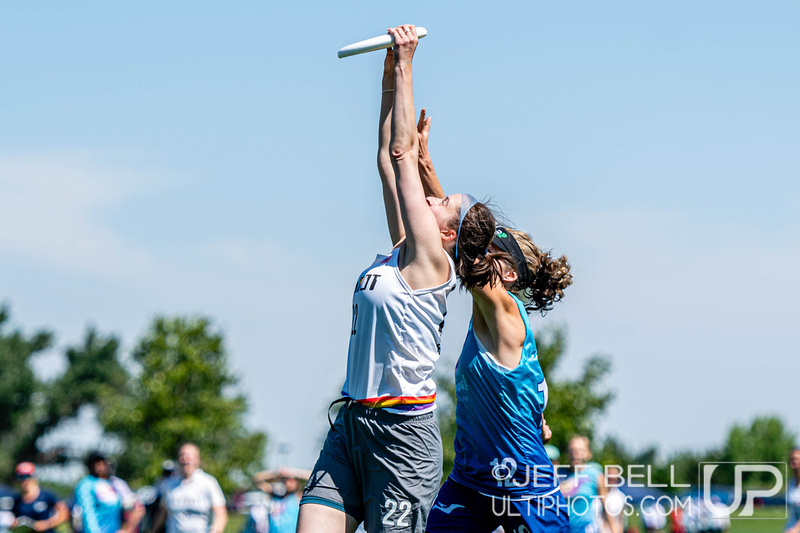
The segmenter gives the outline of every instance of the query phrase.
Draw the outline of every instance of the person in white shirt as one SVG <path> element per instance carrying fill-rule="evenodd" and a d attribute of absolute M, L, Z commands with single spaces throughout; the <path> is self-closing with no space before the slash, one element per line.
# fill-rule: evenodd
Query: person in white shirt
<path fill-rule="evenodd" d="M 161 510 L 157 518 L 154 530 L 157 531 L 166 518 L 166 533 L 223 533 L 227 522 L 227 514 L 225 497 L 216 478 L 204 472 L 200 467 L 200 449 L 194 444 L 186 443 L 179 449 L 178 460 L 180 475 L 172 478 L 165 484 Z"/>
<path fill-rule="evenodd" d="M 607 467 L 606 478 L 607 493 L 603 503 L 610 520 L 616 524 L 618 532 L 627 530 L 627 520 L 626 509 L 629 504 L 629 497 L 619 487 L 623 481 L 622 472 L 618 466 L 614 465 Z M 601 530 L 606 533 L 611 533 L 611 527 L 603 521 Z"/>

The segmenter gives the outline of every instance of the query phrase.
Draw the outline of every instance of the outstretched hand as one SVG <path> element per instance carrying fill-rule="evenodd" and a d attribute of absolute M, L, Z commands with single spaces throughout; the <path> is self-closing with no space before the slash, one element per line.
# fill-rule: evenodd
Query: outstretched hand
<path fill-rule="evenodd" d="M 426 110 L 424 107 L 420 113 L 419 121 L 418 121 L 417 126 L 419 145 L 419 158 L 420 162 L 430 159 L 428 147 L 428 141 L 431 123 L 431 117 L 426 117 Z"/>

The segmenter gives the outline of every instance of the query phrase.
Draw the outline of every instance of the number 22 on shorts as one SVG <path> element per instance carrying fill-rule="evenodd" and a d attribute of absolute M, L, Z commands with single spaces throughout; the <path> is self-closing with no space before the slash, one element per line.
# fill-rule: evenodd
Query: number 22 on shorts
<path fill-rule="evenodd" d="M 383 517 L 382 522 L 383 525 L 392 526 L 409 526 L 410 524 L 406 519 L 411 511 L 412 506 L 410 502 L 406 500 L 396 500 L 391 498 L 387 498 L 385 504 L 386 513 Z M 395 520 L 395 513 L 400 513 Z"/>

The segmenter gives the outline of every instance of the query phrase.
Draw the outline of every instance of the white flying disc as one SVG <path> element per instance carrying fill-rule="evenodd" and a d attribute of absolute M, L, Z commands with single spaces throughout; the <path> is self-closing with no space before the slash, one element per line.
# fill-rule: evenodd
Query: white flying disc
<path fill-rule="evenodd" d="M 337 54 L 339 58 L 343 58 L 387 48 L 391 47 L 394 43 L 393 37 L 388 34 L 368 39 L 351 44 L 340 49 Z M 427 30 L 423 27 L 417 26 L 416 30 L 418 38 L 423 38 L 428 34 Z"/>

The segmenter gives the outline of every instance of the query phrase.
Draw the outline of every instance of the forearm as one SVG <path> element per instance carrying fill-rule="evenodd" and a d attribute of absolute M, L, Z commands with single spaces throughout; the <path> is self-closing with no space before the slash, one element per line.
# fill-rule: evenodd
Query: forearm
<path fill-rule="evenodd" d="M 63 511 L 57 508 L 55 513 L 48 519 L 37 522 L 36 525 L 39 526 L 34 528 L 38 531 L 45 531 L 50 530 L 55 528 L 66 521 L 69 516 L 68 510 L 64 507 Z"/>
<path fill-rule="evenodd" d="M 388 228 L 393 246 L 402 240 L 405 234 L 400 212 L 395 175 L 390 154 L 392 110 L 394 95 L 394 65 L 393 52 L 388 49 L 384 64 L 381 87 L 381 105 L 379 119 L 377 164 L 382 186 L 382 191 Z"/>
<path fill-rule="evenodd" d="M 394 98 L 392 86 L 387 89 L 387 85 L 393 85 L 388 80 L 385 73 L 382 85 L 381 105 L 379 122 L 378 141 L 378 155 L 377 159 L 379 172 L 380 176 L 383 181 L 394 181 L 394 174 L 391 163 L 390 151 L 389 153 L 392 132 L 391 129 L 393 98 Z"/>
<path fill-rule="evenodd" d="M 417 166 L 418 158 L 418 142 L 414 107 L 411 59 L 406 61 L 397 60 L 394 69 L 394 75 L 395 85 L 393 107 L 391 119 L 391 156 L 397 172 L 399 161 L 406 163 L 400 166 Z M 399 180 L 404 176 L 397 176 Z"/>
<path fill-rule="evenodd" d="M 420 149 L 418 164 L 419 172 L 424 191 L 426 196 L 433 196 L 439 198 L 445 198 L 446 196 L 442 188 L 434 169 L 433 164 L 428 152 Z"/>
<path fill-rule="evenodd" d="M 127 515 L 127 519 L 120 529 L 126 533 L 135 531 L 141 522 L 144 517 L 145 513 L 144 507 L 141 503 L 137 502 Z"/>
<path fill-rule="evenodd" d="M 225 508 L 221 506 L 219 507 L 213 507 L 213 522 L 209 530 L 209 533 L 223 533 L 225 529 L 228 520 L 227 516 L 227 512 Z"/>

